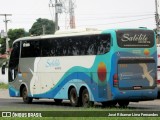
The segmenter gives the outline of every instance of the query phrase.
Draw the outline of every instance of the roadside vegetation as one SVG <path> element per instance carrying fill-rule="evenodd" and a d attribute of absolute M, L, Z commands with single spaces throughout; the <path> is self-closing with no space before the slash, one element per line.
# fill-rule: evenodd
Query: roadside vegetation
<path fill-rule="evenodd" d="M 0 83 L 0 89 L 8 89 L 8 84 L 2 83 Z"/>
<path fill-rule="evenodd" d="M 18 118 L 16 117 L 16 120 L 98 120 L 96 119 L 101 120 L 159 120 L 159 117 L 48 117 L 36 118 L 32 117 L 34 118 Z M 14 120 L 15 118 L 1 118 L 1 120 Z"/>
<path fill-rule="evenodd" d="M 116 111 L 117 113 L 121 112 L 126 111 L 127 114 L 127 111 L 132 111 L 134 113 L 135 111 L 134 110 L 127 107 L 127 108 L 110 107 L 108 108 L 96 107 L 86 108 L 80 107 L 76 108 L 78 107 L 68 108 L 70 109 L 58 107 L 56 109 L 55 107 L 46 109 L 46 108 L 44 109 L 43 107 L 41 108 L 32 109 L 34 108 L 28 108 L 22 107 L 17 109 L 17 107 L 13 108 L 12 106 L 12 109 L 8 108 L 8 110 L 7 109 L 3 109 L 3 111 L 11 111 L 16 112 L 20 111 L 19 112 L 25 111 L 24 112 L 28 111 L 29 113 L 32 112 L 34 113 L 35 110 L 35 113 L 39 111 L 39 112 L 43 111 L 41 112 L 48 111 L 52 111 L 53 113 L 50 114 L 54 115 L 54 110 L 56 112 L 61 112 L 62 110 L 62 113 L 58 113 L 62 115 L 59 117 L 50 117 L 34 118 L 17 118 L 16 116 L 16 120 L 22 120 L 20 119 L 27 120 L 46 120 L 44 119 L 49 120 L 65 120 L 63 119 L 68 120 L 97 120 L 97 119 L 100 120 L 156 120 L 160 119 L 160 117 L 101 117 L 99 114 L 99 117 L 89 117 L 91 116 L 87 117 L 67 117 L 63 116 L 63 113 L 68 111 L 73 111 L 73 114 L 76 114 L 76 111 L 83 112 L 93 112 L 95 115 L 97 111 L 102 111 L 102 112 L 106 111 L 106 115 L 108 112 L 112 112 Z M 13 118 L 7 118 L 4 120 L 13 120 Z M 0 111 L 2 111 L 1 109 Z"/>

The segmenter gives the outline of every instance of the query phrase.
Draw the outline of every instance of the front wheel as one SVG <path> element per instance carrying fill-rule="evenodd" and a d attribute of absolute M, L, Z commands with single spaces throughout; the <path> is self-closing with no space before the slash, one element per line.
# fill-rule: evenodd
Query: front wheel
<path fill-rule="evenodd" d="M 22 96 L 23 102 L 28 104 L 31 103 L 32 103 L 33 98 L 29 97 L 28 96 L 28 92 L 25 86 L 22 91 Z"/>
<path fill-rule="evenodd" d="M 91 99 L 90 98 L 88 90 L 85 88 L 82 93 L 82 106 L 85 107 L 92 107 L 94 104 L 94 102 L 89 100 Z"/>

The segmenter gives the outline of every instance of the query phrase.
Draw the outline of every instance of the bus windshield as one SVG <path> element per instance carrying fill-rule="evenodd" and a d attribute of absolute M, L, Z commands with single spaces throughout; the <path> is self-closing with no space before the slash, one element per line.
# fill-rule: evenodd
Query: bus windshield
<path fill-rule="evenodd" d="M 154 32 L 150 30 L 118 30 L 117 33 L 117 42 L 119 47 L 124 48 L 148 48 L 153 47 L 154 43 Z"/>

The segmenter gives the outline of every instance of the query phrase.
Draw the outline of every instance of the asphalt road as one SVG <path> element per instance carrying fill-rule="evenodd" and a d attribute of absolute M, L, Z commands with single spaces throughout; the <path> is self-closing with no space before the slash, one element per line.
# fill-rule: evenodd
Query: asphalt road
<path fill-rule="evenodd" d="M 23 109 L 21 108 L 27 109 L 27 108 L 31 109 L 32 108 L 36 110 L 37 110 L 42 108 L 47 110 L 47 109 L 55 107 L 56 108 L 63 108 L 72 109 L 74 108 L 70 105 L 69 101 L 63 101 L 62 105 L 59 105 L 55 104 L 54 100 L 49 100 L 45 99 L 39 100 L 34 100 L 32 104 L 27 104 L 23 103 L 22 99 L 20 98 L 10 98 L 4 99 L 6 98 L 0 98 L 0 108 L 7 109 L 7 108 L 11 110 L 13 109 L 11 108 Z M 139 102 L 135 103 L 131 102 L 127 108 L 129 109 L 138 110 L 149 110 L 160 111 L 160 100 L 153 100 L 155 101 L 151 101 Z M 94 108 L 101 108 L 101 105 L 97 103 L 96 102 Z M 119 108 L 117 105 L 115 108 Z M 77 109 L 79 109 L 78 107 Z"/>
<path fill-rule="evenodd" d="M 22 98 L 13 98 L 9 97 L 8 92 L 8 90 L 0 90 L 0 110 L 10 110 L 21 109 L 28 110 L 26 109 L 37 110 L 43 109 L 45 110 L 54 108 L 56 109 L 60 109 L 62 108 L 74 110 L 72 109 L 78 109 L 80 108 L 72 107 L 69 102 L 70 101 L 62 101 L 64 102 L 60 105 L 56 105 L 54 101 L 55 100 L 49 99 L 45 99 L 35 100 L 34 99 L 32 104 L 27 104 L 23 103 Z M 129 107 L 128 105 L 127 109 L 135 110 L 133 111 L 140 110 L 159 111 L 160 111 L 160 100 L 157 99 L 152 101 L 135 102 L 130 102 Z M 95 103 L 94 109 L 102 109 L 100 108 L 105 109 L 101 107 L 101 104 Z M 119 108 L 117 105 L 115 108 Z M 109 108 L 104 108 L 107 109 Z M 124 109 L 126 109 L 125 107 Z"/>

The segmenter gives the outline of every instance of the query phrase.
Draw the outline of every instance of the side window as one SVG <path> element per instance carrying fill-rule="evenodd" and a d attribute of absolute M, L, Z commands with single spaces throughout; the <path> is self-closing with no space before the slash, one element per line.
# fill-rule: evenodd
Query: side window
<path fill-rule="evenodd" d="M 17 75 L 18 71 L 19 60 L 20 50 L 20 42 L 17 42 L 13 44 L 13 49 L 11 53 L 9 64 L 9 74 L 8 72 L 9 76 L 9 82 L 10 82 L 14 81 Z"/>
<path fill-rule="evenodd" d="M 22 58 L 29 57 L 40 57 L 41 53 L 40 42 L 37 40 L 33 40 L 35 41 L 29 40 L 31 41 L 22 41 L 21 48 L 22 48 L 21 52 L 21 56 Z"/>
<path fill-rule="evenodd" d="M 93 35 L 83 36 L 79 37 L 79 44 L 80 42 L 79 46 L 81 46 L 81 49 L 78 51 L 82 51 L 80 53 L 80 55 L 97 55 L 104 54 L 108 52 L 109 52 L 111 43 L 111 36 L 108 34 L 104 34 L 106 35 Z"/>
<path fill-rule="evenodd" d="M 63 56 L 64 55 L 63 52 L 63 47 L 65 44 L 64 40 L 66 39 L 64 38 L 56 38 L 53 40 L 51 40 L 55 42 L 54 43 L 58 46 L 54 46 L 55 50 L 56 48 L 55 56 Z M 53 49 L 53 48 L 52 47 L 52 49 Z"/>
<path fill-rule="evenodd" d="M 42 55 L 43 57 L 56 56 L 63 56 L 68 54 L 68 44 L 70 43 L 63 41 L 67 38 L 55 38 L 53 39 L 49 39 L 41 40 L 41 45 Z"/>
<path fill-rule="evenodd" d="M 56 56 L 57 48 L 56 50 L 57 46 L 57 42 L 55 40 L 49 39 L 44 39 L 46 40 L 41 40 L 41 46 L 42 56 L 45 57 L 52 56 Z"/>
<path fill-rule="evenodd" d="M 87 46 L 88 44 L 87 51 L 87 55 L 96 55 L 97 53 L 97 46 L 100 46 L 97 44 L 99 44 L 97 40 L 98 38 L 98 36 L 96 35 L 91 35 L 93 36 L 89 36 L 89 40 Z"/>
<path fill-rule="evenodd" d="M 15 42 L 17 43 L 14 43 L 11 55 L 10 59 L 15 59 L 19 58 L 20 50 L 20 42 Z"/>
<path fill-rule="evenodd" d="M 99 55 L 107 53 L 110 49 L 111 37 L 109 34 L 104 34 L 106 35 L 88 35 L 78 36 L 68 37 L 56 38 L 41 40 L 41 52 L 43 57 L 54 56 L 69 56 L 86 55 Z M 27 52 L 33 48 L 29 48 L 30 49 L 25 51 Z"/>
<path fill-rule="evenodd" d="M 97 54 L 104 54 L 110 51 L 111 43 L 111 36 L 109 35 L 102 35 L 98 36 L 98 40 L 97 38 L 98 42 L 97 49 Z"/>
<path fill-rule="evenodd" d="M 79 55 L 78 45 L 77 40 L 79 38 L 75 37 L 68 37 L 68 39 L 67 37 L 65 41 L 64 39 L 63 45 L 64 47 L 63 48 L 63 52 L 65 56 L 70 56 Z"/>
<path fill-rule="evenodd" d="M 70 46 L 72 46 L 72 50 L 71 55 L 76 56 L 76 55 L 80 55 L 80 45 L 81 45 L 79 41 L 78 42 L 78 37 L 72 37 L 71 40 L 72 38 L 72 43 L 71 41 Z"/>

